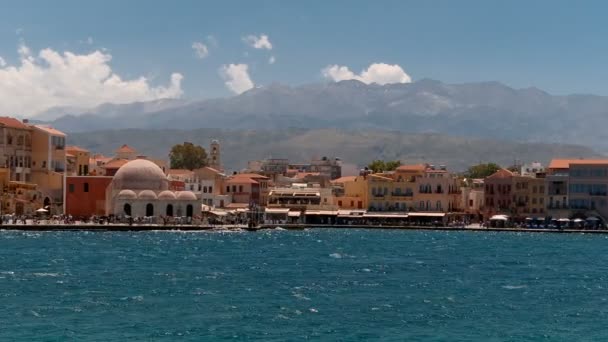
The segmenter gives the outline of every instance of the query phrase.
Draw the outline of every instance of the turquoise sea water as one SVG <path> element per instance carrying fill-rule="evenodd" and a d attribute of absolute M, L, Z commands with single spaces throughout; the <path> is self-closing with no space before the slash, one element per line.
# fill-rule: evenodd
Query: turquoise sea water
<path fill-rule="evenodd" d="M 90 341 L 208 341 L 223 340 L 416 341 L 541 341 L 608 340 L 608 237 L 579 235 L 367 230 L 308 230 L 247 233 L 101 232 L 0 232 L 0 341 Z"/>

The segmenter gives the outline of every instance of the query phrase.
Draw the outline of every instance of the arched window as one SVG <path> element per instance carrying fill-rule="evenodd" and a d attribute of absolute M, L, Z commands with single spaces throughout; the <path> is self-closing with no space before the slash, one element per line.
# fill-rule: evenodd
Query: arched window
<path fill-rule="evenodd" d="M 442 209 L 441 201 L 438 200 L 436 203 L 436 209 L 437 211 L 441 211 Z"/>
<path fill-rule="evenodd" d="M 426 210 L 430 210 L 431 206 L 430 205 L 430 200 L 427 200 L 426 203 Z"/>
<path fill-rule="evenodd" d="M 166 208 L 166 216 L 168 216 L 172 217 L 173 215 L 173 206 L 172 204 L 168 204 Z"/>
<path fill-rule="evenodd" d="M 419 209 L 422 210 L 424 209 L 424 201 L 420 201 L 419 204 Z"/>
<path fill-rule="evenodd" d="M 186 216 L 188 217 L 192 217 L 193 215 L 193 207 L 190 203 L 188 206 L 187 204 L 186 212 Z"/>
<path fill-rule="evenodd" d="M 203 188 L 203 193 L 207 193 L 207 188 L 205 185 Z"/>
<path fill-rule="evenodd" d="M 123 209 L 124 215 L 129 216 L 131 216 L 131 205 L 129 203 L 125 203 L 127 204 L 124 204 Z"/>
<path fill-rule="evenodd" d="M 146 206 L 146 216 L 149 217 L 154 216 L 154 208 L 153 204 L 149 203 Z"/>

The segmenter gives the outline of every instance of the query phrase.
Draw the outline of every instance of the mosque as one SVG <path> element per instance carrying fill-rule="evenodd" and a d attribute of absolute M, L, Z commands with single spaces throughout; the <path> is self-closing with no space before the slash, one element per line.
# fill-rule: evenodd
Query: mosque
<path fill-rule="evenodd" d="M 144 217 L 160 216 L 171 217 L 192 217 L 200 213 L 202 203 L 192 191 L 175 191 L 169 190 L 169 180 L 161 168 L 153 162 L 145 159 L 134 159 L 121 166 L 116 173 L 106 191 L 106 212 L 119 216 Z"/>

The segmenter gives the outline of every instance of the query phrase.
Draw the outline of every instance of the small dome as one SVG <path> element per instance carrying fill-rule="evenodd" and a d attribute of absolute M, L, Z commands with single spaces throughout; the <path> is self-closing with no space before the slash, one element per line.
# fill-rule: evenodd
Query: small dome
<path fill-rule="evenodd" d="M 186 200 L 195 201 L 197 200 L 196 196 L 193 192 L 189 191 L 180 191 L 177 195 L 177 199 L 180 200 Z"/>
<path fill-rule="evenodd" d="M 157 199 L 157 195 L 151 190 L 144 190 L 140 192 L 138 196 L 138 199 Z"/>
<path fill-rule="evenodd" d="M 166 190 L 164 191 L 163 191 L 158 195 L 158 199 L 165 200 L 175 200 L 176 198 L 176 196 L 172 191 Z"/>
<path fill-rule="evenodd" d="M 131 190 L 125 189 L 126 190 L 121 190 L 118 195 L 118 199 L 136 199 L 137 197 L 136 193 L 135 192 Z"/>
<path fill-rule="evenodd" d="M 168 179 L 160 167 L 151 161 L 143 159 L 135 159 L 121 166 L 116 173 L 112 182 L 114 189 L 120 189 L 149 190 L 160 191 L 168 189 Z"/>

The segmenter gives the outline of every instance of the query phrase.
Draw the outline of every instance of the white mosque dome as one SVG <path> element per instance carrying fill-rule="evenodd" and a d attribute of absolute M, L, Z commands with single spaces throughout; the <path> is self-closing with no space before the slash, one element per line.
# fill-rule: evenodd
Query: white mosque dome
<path fill-rule="evenodd" d="M 128 162 L 119 168 L 114 177 L 113 182 L 114 189 L 152 190 L 157 191 L 168 190 L 168 179 L 160 167 L 151 161 L 143 159 L 137 159 Z"/>
<path fill-rule="evenodd" d="M 137 197 L 136 193 L 134 191 L 126 189 L 122 190 L 121 190 L 118 195 L 118 199 L 136 199 Z"/>
<path fill-rule="evenodd" d="M 176 198 L 176 196 L 172 191 L 166 190 L 164 191 L 163 191 L 158 195 L 158 199 L 161 200 L 175 200 Z"/>
<path fill-rule="evenodd" d="M 155 200 L 157 199 L 157 195 L 151 190 L 144 190 L 139 193 L 138 198 L 139 199 Z"/>
<path fill-rule="evenodd" d="M 196 196 L 193 192 L 189 191 L 180 191 L 177 196 L 177 199 L 180 200 L 184 200 L 195 201 L 197 200 Z"/>

